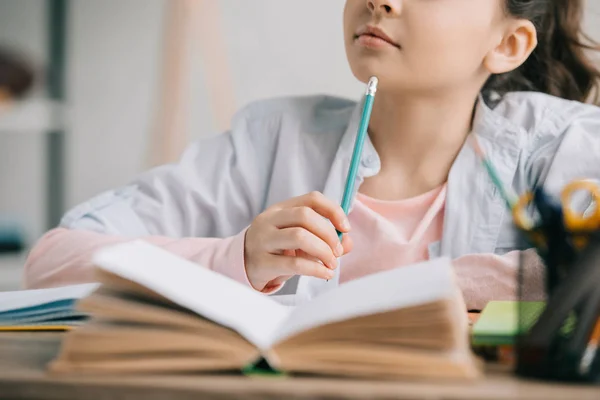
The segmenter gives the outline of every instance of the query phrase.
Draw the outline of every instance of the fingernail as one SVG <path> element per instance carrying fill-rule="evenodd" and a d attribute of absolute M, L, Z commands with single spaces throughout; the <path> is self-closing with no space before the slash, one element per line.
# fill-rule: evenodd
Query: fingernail
<path fill-rule="evenodd" d="M 334 271 L 328 270 L 326 273 L 327 278 L 328 280 L 333 278 L 334 276 Z"/>
<path fill-rule="evenodd" d="M 334 260 L 333 258 L 331 262 L 330 260 L 330 268 L 331 270 L 335 270 L 337 267 L 337 259 L 334 258 Z"/>
<path fill-rule="evenodd" d="M 335 250 L 335 255 L 338 257 L 342 256 L 344 251 L 344 249 L 341 243 L 338 243 Z"/>
<path fill-rule="evenodd" d="M 350 225 L 349 221 L 345 218 L 344 218 L 341 223 L 340 226 L 344 231 L 346 231 L 350 230 Z"/>

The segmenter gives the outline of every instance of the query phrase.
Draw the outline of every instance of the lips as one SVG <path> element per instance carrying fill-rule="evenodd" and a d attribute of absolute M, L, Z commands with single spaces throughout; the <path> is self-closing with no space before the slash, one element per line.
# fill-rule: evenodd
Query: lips
<path fill-rule="evenodd" d="M 366 45 L 377 47 L 377 45 L 385 44 L 400 48 L 401 46 L 396 42 L 384 31 L 380 28 L 375 26 L 368 25 L 359 29 L 355 35 L 355 39 L 361 42 Z"/>

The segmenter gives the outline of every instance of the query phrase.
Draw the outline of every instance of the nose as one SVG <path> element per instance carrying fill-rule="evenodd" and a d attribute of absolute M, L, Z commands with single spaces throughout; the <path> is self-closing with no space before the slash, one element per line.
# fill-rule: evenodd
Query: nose
<path fill-rule="evenodd" d="M 388 16 L 396 16 L 400 15 L 402 6 L 402 0 L 368 0 L 367 5 L 370 11 L 375 14 L 380 14 Z"/>

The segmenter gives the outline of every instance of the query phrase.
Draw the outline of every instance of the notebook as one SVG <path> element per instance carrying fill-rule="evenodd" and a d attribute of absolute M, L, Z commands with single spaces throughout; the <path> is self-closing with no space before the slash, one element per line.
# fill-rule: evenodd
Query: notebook
<path fill-rule="evenodd" d="M 93 292 L 100 285 L 96 284 L 84 284 L 55 288 L 17 291 L 9 292 L 0 292 L 0 331 L 62 330 L 68 330 L 75 326 L 82 324 L 88 317 L 87 313 L 75 309 L 75 302 Z"/>
<path fill-rule="evenodd" d="M 472 331 L 472 344 L 478 346 L 490 346 L 515 345 L 517 337 L 528 332 L 530 328 L 534 325 L 545 308 L 545 302 L 528 302 L 506 301 L 490 301 L 482 311 L 480 317 L 474 325 Z"/>
<path fill-rule="evenodd" d="M 50 372 L 57 374 L 78 374 L 209 373 L 221 371 L 241 371 L 253 366 L 266 364 L 275 371 L 287 373 L 377 378 L 452 378 L 475 379 L 481 375 L 481 365 L 470 349 L 467 313 L 449 259 L 441 259 L 371 275 L 339 286 L 301 305 L 293 307 L 282 305 L 251 288 L 142 241 L 135 241 L 100 250 L 93 259 L 101 287 L 79 301 L 77 309 L 90 314 L 91 318 L 85 325 L 67 333 L 58 355 L 49 366 Z"/>

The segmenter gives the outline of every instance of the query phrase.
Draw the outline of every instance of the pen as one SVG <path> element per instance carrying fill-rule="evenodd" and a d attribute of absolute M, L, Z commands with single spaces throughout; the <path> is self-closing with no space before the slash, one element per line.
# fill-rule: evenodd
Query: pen
<path fill-rule="evenodd" d="M 348 215 L 354 191 L 355 182 L 362 155 L 363 146 L 367 135 L 375 94 L 377 90 L 378 80 L 376 77 L 372 77 L 369 81 L 366 91 L 366 96 L 361 119 L 356 139 L 353 153 L 349 169 L 341 206 L 345 214 Z M 342 233 L 337 231 L 339 240 L 342 241 Z"/>

